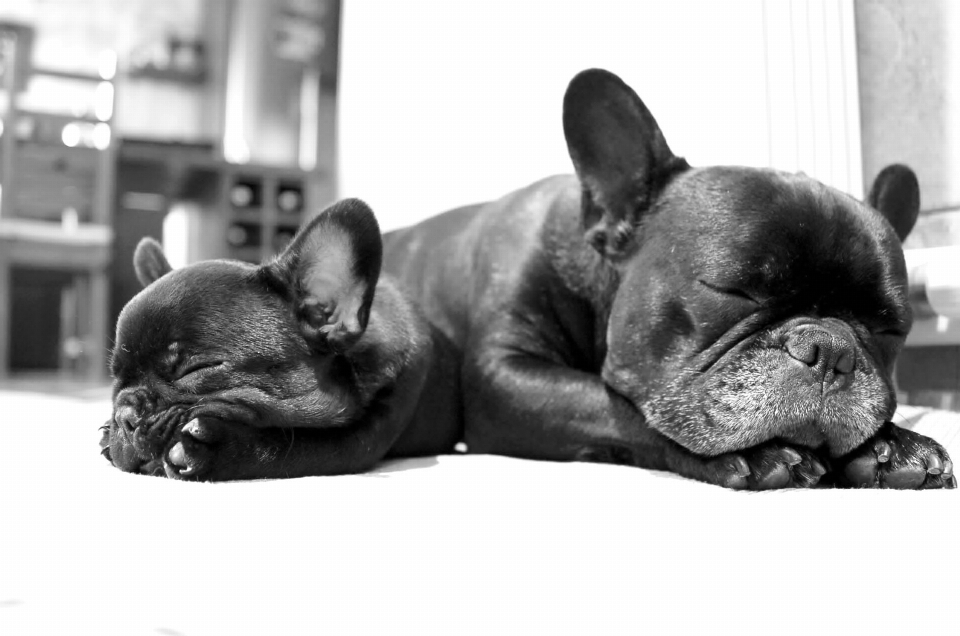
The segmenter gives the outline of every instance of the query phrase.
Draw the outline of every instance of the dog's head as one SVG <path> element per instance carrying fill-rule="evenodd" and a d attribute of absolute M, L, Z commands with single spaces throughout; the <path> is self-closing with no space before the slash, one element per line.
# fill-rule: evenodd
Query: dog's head
<path fill-rule="evenodd" d="M 592 69 L 573 78 L 564 100 L 564 128 L 570 154 L 582 187 L 582 213 L 586 240 L 618 271 L 620 283 L 610 310 L 604 377 L 609 385 L 633 402 L 653 427 L 692 451 L 710 456 L 778 438 L 840 455 L 858 446 L 891 417 L 896 406 L 891 376 L 893 364 L 912 323 L 901 242 L 916 220 L 920 200 L 916 176 L 905 166 L 890 166 L 879 175 L 865 204 L 805 176 L 745 167 L 693 168 L 672 153 L 653 117 L 635 93 L 614 74 Z"/>
<path fill-rule="evenodd" d="M 101 444 L 108 459 L 124 471 L 162 474 L 167 454 L 179 430 L 192 418 L 203 417 L 255 427 L 286 427 L 301 424 L 343 426 L 356 416 L 356 396 L 349 383 L 354 374 L 340 353 L 352 348 L 366 329 L 380 269 L 382 249 L 379 228 L 371 210 L 359 200 L 346 200 L 328 208 L 302 230 L 280 256 L 261 266 L 226 260 L 206 261 L 172 271 L 158 243 L 146 238 L 138 245 L 133 262 L 144 289 L 125 306 L 118 320 L 112 362 L 113 386 L 113 416 L 104 428 Z"/>

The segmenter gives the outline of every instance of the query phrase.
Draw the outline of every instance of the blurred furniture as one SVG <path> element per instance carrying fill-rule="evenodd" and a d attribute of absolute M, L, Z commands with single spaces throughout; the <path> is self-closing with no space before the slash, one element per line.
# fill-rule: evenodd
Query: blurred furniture
<path fill-rule="evenodd" d="M 116 264 L 111 281 L 110 315 L 114 323 L 122 308 L 141 288 L 132 268 L 133 251 L 142 237 L 151 236 L 163 242 L 168 256 L 175 265 L 216 258 L 226 258 L 258 263 L 280 251 L 293 236 L 308 212 L 314 209 L 311 181 L 324 178 L 319 172 L 251 164 L 233 164 L 216 158 L 213 149 L 202 144 L 183 144 L 124 139 L 118 149 L 112 260 Z"/>
<path fill-rule="evenodd" d="M 897 367 L 897 379 L 902 401 L 914 405 L 960 411 L 960 246 L 905 250 L 915 322 L 904 349 L 899 357 Z"/>
<path fill-rule="evenodd" d="M 0 139 L 0 346 L 0 379 L 15 369 L 63 370 L 92 379 L 106 377 L 109 272 L 112 236 L 110 206 L 114 168 L 110 122 L 113 106 L 113 85 L 101 76 L 30 67 L 30 27 L 0 22 L 0 58 L 4 68 L 1 94 L 5 98 Z M 67 114 L 43 112 L 19 107 L 20 95 L 32 79 L 39 77 L 55 82 L 91 86 L 98 102 L 95 109 Z"/>

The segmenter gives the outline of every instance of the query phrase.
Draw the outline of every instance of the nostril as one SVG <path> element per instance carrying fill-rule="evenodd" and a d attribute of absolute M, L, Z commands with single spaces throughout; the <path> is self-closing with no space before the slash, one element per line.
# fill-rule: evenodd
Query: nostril
<path fill-rule="evenodd" d="M 805 338 L 802 333 L 800 336 L 789 338 L 786 343 L 786 350 L 791 357 L 810 366 L 814 366 L 820 357 L 820 353 L 818 345 L 811 338 Z"/>
<path fill-rule="evenodd" d="M 602 254 L 605 252 L 606 244 L 606 235 L 603 229 L 598 228 L 594 228 L 587 233 L 586 238 L 587 241 L 594 249 Z"/>
<path fill-rule="evenodd" d="M 128 405 L 124 405 L 117 409 L 115 415 L 115 420 L 118 426 L 122 427 L 126 432 L 131 433 L 136 429 L 139 424 L 140 417 L 136 409 L 132 406 Z"/>
<path fill-rule="evenodd" d="M 825 330 L 817 329 L 805 329 L 789 336 L 784 345 L 787 352 L 791 357 L 809 366 L 818 377 L 824 377 L 828 374 L 843 375 L 852 373 L 856 365 L 856 352 L 852 345 L 846 339 Z"/>
<path fill-rule="evenodd" d="M 856 361 L 856 356 L 854 351 L 845 345 L 844 345 L 840 355 L 835 365 L 835 372 L 842 374 L 849 374 L 854 370 Z"/>

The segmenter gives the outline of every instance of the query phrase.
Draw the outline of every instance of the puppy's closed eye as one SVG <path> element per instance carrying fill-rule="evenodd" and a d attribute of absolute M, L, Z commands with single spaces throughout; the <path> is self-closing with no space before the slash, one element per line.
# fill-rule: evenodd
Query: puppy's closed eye
<path fill-rule="evenodd" d="M 759 300 L 749 293 L 737 287 L 732 287 L 711 283 L 702 279 L 698 279 L 698 282 L 705 287 L 717 293 L 733 297 L 739 298 L 757 305 L 763 304 Z"/>
<path fill-rule="evenodd" d="M 206 373 L 223 367 L 224 362 L 220 360 L 193 360 L 183 364 L 175 371 L 175 380 L 193 379 L 195 377 L 199 377 Z"/>

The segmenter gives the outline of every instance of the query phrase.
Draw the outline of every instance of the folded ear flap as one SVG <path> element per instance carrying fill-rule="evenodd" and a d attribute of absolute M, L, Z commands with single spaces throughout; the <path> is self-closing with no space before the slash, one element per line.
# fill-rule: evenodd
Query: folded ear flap
<path fill-rule="evenodd" d="M 614 74 L 596 68 L 580 72 L 570 83 L 563 100 L 563 125 L 569 153 L 583 189 L 583 224 L 587 240 L 603 255 L 613 259 L 623 258 L 633 251 L 635 244 L 635 230 L 641 216 L 655 200 L 662 188 L 673 175 L 690 167 L 686 161 L 673 155 L 656 121 L 635 92 Z"/>
<path fill-rule="evenodd" d="M 283 253 L 264 267 L 270 278 L 282 287 L 291 302 L 303 336 L 313 349 L 320 352 L 343 352 L 359 339 L 366 328 L 382 261 L 382 243 L 378 224 L 370 207 L 358 199 L 347 199 L 330 206 L 297 234 Z"/>
<path fill-rule="evenodd" d="M 145 236 L 138 244 L 135 250 L 133 259 L 136 275 L 140 283 L 145 287 L 149 285 L 173 269 L 164 255 L 161 245 L 155 240 Z"/>
<path fill-rule="evenodd" d="M 920 194 L 918 180 L 914 172 L 907 166 L 900 164 L 893 164 L 883 169 L 875 180 L 868 196 L 867 203 L 876 209 L 890 222 L 901 241 L 905 240 L 916 223 L 920 208 Z"/>

